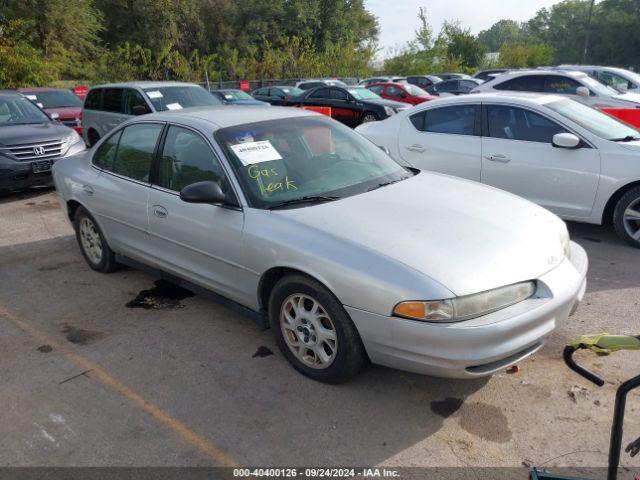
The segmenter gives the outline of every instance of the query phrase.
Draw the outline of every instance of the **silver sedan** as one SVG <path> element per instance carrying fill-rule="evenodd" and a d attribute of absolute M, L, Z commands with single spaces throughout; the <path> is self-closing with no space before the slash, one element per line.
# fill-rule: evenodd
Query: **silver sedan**
<path fill-rule="evenodd" d="M 583 249 L 570 241 L 565 224 L 550 212 L 510 194 L 469 181 L 420 171 L 398 164 L 369 141 L 327 117 L 294 108 L 215 107 L 145 115 L 120 126 L 86 153 L 56 163 L 53 173 L 62 204 L 75 227 L 80 248 L 91 269 L 110 273 L 121 263 L 144 266 L 178 282 L 211 291 L 270 325 L 282 353 L 298 371 L 317 380 L 335 383 L 349 379 L 370 362 L 432 375 L 465 378 L 487 375 L 511 365 L 539 349 L 559 323 L 564 322 L 583 297 L 588 260 Z"/>

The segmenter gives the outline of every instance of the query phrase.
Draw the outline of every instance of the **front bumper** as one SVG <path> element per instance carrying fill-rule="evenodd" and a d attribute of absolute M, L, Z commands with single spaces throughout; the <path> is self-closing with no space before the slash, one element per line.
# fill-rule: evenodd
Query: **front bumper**
<path fill-rule="evenodd" d="M 555 328 L 572 314 L 584 296 L 588 263 L 587 255 L 582 247 L 572 242 L 571 259 L 566 259 L 557 267 L 537 279 L 538 289 L 534 297 L 494 313 L 463 322 L 447 324 L 430 323 L 380 315 L 345 306 L 359 332 L 369 357 L 373 363 L 423 374 L 453 378 L 473 378 L 492 374 L 518 362 L 541 348 Z"/>
<path fill-rule="evenodd" d="M 17 190 L 37 186 L 51 186 L 53 183 L 50 171 L 39 173 L 33 173 L 32 162 L 17 162 L 0 156 L 0 190 Z"/>

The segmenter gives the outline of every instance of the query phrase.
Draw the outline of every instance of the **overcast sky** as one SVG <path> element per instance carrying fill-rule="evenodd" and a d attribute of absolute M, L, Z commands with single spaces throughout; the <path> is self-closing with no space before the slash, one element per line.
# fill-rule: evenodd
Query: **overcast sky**
<path fill-rule="evenodd" d="M 378 17 L 380 28 L 380 45 L 383 49 L 380 55 L 384 57 L 388 56 L 388 49 L 403 45 L 414 37 L 414 32 L 418 26 L 417 12 L 422 5 L 427 9 L 429 22 L 437 35 L 444 20 L 460 20 L 464 26 L 468 27 L 475 33 L 488 28 L 497 21 L 505 18 L 520 21 L 529 19 L 541 8 L 558 3 L 559 0 L 365 0 L 366 8 Z"/>

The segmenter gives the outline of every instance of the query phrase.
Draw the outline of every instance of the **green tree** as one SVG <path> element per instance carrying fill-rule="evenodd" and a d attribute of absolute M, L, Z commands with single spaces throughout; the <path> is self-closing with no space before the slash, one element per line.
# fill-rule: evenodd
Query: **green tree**
<path fill-rule="evenodd" d="M 504 19 L 495 23 L 487 30 L 481 31 L 478 35 L 478 41 L 488 52 L 497 52 L 506 43 L 516 43 L 521 35 L 519 23 L 513 20 Z"/>
<path fill-rule="evenodd" d="M 445 20 L 437 43 L 443 46 L 446 55 L 445 59 L 454 60 L 464 69 L 472 69 L 476 68 L 482 64 L 484 57 L 485 50 L 476 37 L 472 34 L 468 28 L 463 28 L 459 22 L 446 22 Z"/>

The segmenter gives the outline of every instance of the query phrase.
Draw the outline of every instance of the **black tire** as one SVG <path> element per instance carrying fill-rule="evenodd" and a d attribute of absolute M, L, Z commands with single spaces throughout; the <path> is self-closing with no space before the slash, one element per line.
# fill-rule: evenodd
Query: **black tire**
<path fill-rule="evenodd" d="M 627 211 L 632 210 L 635 212 L 640 212 L 640 185 L 625 193 L 619 200 L 616 205 L 613 216 L 613 221 L 614 227 L 618 236 L 631 245 L 640 249 L 640 219 L 636 220 L 629 218 Z"/>
<path fill-rule="evenodd" d="M 88 140 L 88 147 L 92 147 L 93 146 L 100 140 L 100 136 L 99 135 L 95 130 L 91 129 L 90 129 L 87 134 Z"/>
<path fill-rule="evenodd" d="M 373 112 L 367 111 L 365 112 L 364 112 L 362 116 L 361 123 L 366 123 L 380 120 L 379 116 L 375 113 Z"/>
<path fill-rule="evenodd" d="M 303 275 L 289 275 L 278 281 L 271 292 L 269 300 L 269 320 L 279 348 L 283 354 L 296 370 L 308 377 L 321 382 L 335 384 L 344 382 L 356 376 L 368 362 L 368 358 L 358 332 L 349 316 L 340 303 L 332 293 L 317 281 Z M 336 337 L 336 344 L 335 354 L 330 364 L 323 368 L 313 368 L 304 363 L 292 350 L 285 339 L 280 320 L 280 315 L 289 299 L 296 295 L 302 295 L 318 302 L 327 314 Z M 287 335 L 292 335 L 291 330 Z M 313 341 L 317 340 L 314 335 Z"/>
<path fill-rule="evenodd" d="M 115 259 L 115 255 L 108 245 L 103 234 L 94 218 L 89 213 L 85 208 L 79 207 L 76 212 L 74 218 L 74 225 L 76 233 L 76 238 L 83 256 L 90 267 L 94 270 L 103 273 L 109 273 L 117 270 L 118 265 Z M 96 241 L 100 242 L 100 246 L 101 254 L 99 259 L 87 251 L 82 235 L 83 222 L 87 222 L 93 226 L 94 232 L 92 243 Z"/>

